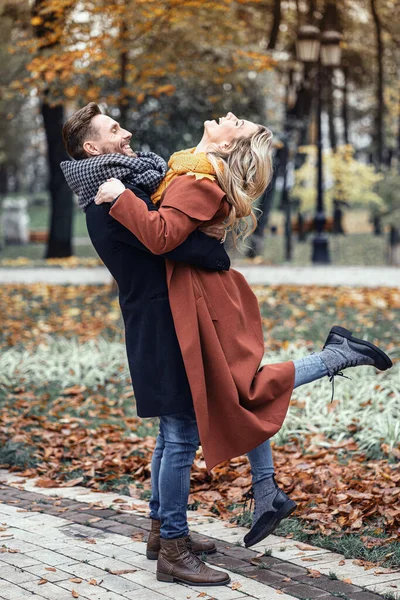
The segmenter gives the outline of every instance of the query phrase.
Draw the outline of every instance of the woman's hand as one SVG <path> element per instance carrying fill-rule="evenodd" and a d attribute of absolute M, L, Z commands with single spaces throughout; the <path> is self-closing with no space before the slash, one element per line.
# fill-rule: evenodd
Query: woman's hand
<path fill-rule="evenodd" d="M 218 240 L 222 243 L 224 243 L 226 239 L 227 231 L 225 223 L 218 223 L 220 224 L 210 225 L 205 227 L 201 227 L 198 229 L 210 237 L 214 238 Z"/>
<path fill-rule="evenodd" d="M 106 202 L 110 203 L 116 198 L 126 189 L 123 183 L 119 180 L 115 178 L 110 178 L 103 184 L 99 188 L 97 194 L 95 198 L 95 203 L 98 205 L 102 203 Z"/>

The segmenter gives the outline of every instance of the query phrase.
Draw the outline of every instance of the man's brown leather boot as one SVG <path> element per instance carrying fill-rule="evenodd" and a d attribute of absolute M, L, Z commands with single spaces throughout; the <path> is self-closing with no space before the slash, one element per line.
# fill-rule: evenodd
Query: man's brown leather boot
<path fill-rule="evenodd" d="M 147 543 L 146 554 L 147 558 L 151 560 L 157 560 L 160 549 L 160 520 L 151 519 L 151 529 Z M 211 554 L 216 552 L 216 547 L 214 542 L 207 540 L 194 540 L 189 535 L 193 553 L 197 555 L 206 554 Z"/>
<path fill-rule="evenodd" d="M 160 551 L 157 566 L 157 580 L 167 582 L 173 582 L 175 581 L 191 585 L 195 584 L 207 586 L 225 585 L 230 583 L 230 577 L 225 572 L 210 568 L 196 555 L 192 552 L 190 539 L 187 535 L 186 537 L 171 539 L 166 539 L 160 538 Z"/>

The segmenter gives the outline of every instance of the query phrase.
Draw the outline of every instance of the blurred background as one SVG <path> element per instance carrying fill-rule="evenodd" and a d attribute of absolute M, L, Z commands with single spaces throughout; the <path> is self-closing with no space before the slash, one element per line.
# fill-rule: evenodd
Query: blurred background
<path fill-rule="evenodd" d="M 92 100 L 133 133 L 133 148 L 153 150 L 167 159 L 173 151 L 194 145 L 200 140 L 204 120 L 230 112 L 267 125 L 274 131 L 274 178 L 261 200 L 258 228 L 242 250 L 242 258 L 266 264 L 400 265 L 400 86 L 399 82 L 400 24 L 393 0 L 95 0 L 0 0 L 0 193 L 1 209 L 0 266 L 39 265 L 46 259 L 58 260 L 73 256 L 76 264 L 87 264 L 96 257 L 87 236 L 84 218 L 64 180 L 58 164 L 66 158 L 61 139 L 61 125 L 72 112 Z"/>

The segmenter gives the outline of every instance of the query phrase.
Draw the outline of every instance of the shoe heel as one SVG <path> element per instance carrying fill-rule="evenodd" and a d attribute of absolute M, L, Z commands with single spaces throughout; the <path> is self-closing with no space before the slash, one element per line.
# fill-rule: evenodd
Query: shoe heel
<path fill-rule="evenodd" d="M 159 581 L 173 583 L 174 581 L 174 577 L 171 575 L 164 573 L 157 572 L 156 575 L 157 580 Z"/>
<path fill-rule="evenodd" d="M 340 335 L 346 338 L 348 338 L 352 336 L 352 332 L 349 330 L 340 326 L 333 326 L 331 329 L 330 333 L 335 333 Z"/>
<path fill-rule="evenodd" d="M 159 553 L 154 551 L 148 550 L 147 549 L 146 554 L 147 559 L 152 560 L 156 560 L 158 559 L 158 555 Z"/>

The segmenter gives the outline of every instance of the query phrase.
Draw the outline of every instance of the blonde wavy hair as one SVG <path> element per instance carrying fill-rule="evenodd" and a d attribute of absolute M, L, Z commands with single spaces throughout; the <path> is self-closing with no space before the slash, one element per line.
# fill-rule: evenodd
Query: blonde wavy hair
<path fill-rule="evenodd" d="M 227 149 L 222 151 L 218 148 L 207 151 L 207 155 L 214 168 L 219 186 L 227 194 L 227 199 L 231 206 L 230 214 L 226 223 L 228 229 L 232 231 L 233 239 L 235 246 L 239 237 L 247 238 L 255 230 L 257 223 L 253 205 L 264 192 L 271 181 L 272 173 L 272 133 L 266 126 L 258 125 L 258 131 L 249 137 L 234 140 Z M 246 219 L 250 215 L 250 226 Z"/>

